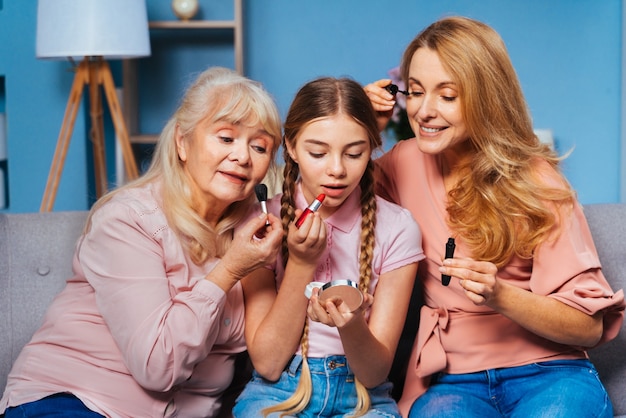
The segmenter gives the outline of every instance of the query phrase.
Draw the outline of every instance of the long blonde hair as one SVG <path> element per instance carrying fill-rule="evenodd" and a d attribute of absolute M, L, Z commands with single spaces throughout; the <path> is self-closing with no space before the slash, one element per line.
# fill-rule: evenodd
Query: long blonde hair
<path fill-rule="evenodd" d="M 460 167 L 460 180 L 454 189 L 449 192 L 447 210 L 449 227 L 461 236 L 476 258 L 493 262 L 500 267 L 513 257 L 531 258 L 535 249 L 552 231 L 558 221 L 550 208 L 556 206 L 567 207 L 573 204 L 576 195 L 558 168 L 561 158 L 547 145 L 540 142 L 533 131 L 532 123 L 517 76 L 501 37 L 486 24 L 465 17 L 449 17 L 435 22 L 420 33 L 405 50 L 401 66 L 402 77 L 408 82 L 411 59 L 418 48 L 428 48 L 437 53 L 442 63 L 457 84 L 463 117 L 468 130 L 471 144 L 475 151 L 472 159 Z M 550 186 L 536 173 L 543 160 L 560 180 L 560 185 Z"/>
<path fill-rule="evenodd" d="M 283 148 L 286 149 L 287 143 L 293 147 L 302 129 L 313 120 L 343 113 L 349 116 L 366 129 L 372 151 L 381 146 L 381 138 L 377 128 L 376 117 L 369 100 L 362 87 L 352 79 L 324 77 L 308 82 L 300 89 L 290 107 L 284 126 Z M 361 231 L 359 266 L 359 287 L 362 292 L 368 292 L 372 273 L 372 263 L 375 238 L 376 212 L 377 208 L 374 192 L 374 166 L 371 158 L 360 181 L 361 197 Z M 308 318 L 305 322 L 301 339 L 302 367 L 299 384 L 291 398 L 279 404 L 262 411 L 265 416 L 274 412 L 282 412 L 280 416 L 295 414 L 303 410 L 308 405 L 313 391 L 309 367 L 307 362 L 308 344 Z M 283 194 L 281 202 L 281 217 L 285 234 L 282 248 L 283 262 L 287 264 L 288 254 L 286 235 L 289 225 L 295 218 L 295 189 L 299 174 L 298 164 L 290 157 L 288 152 L 284 152 L 285 165 L 284 170 Z M 354 416 L 358 417 L 366 413 L 370 408 L 371 403 L 367 389 L 355 378 L 357 394 Z"/>
<path fill-rule="evenodd" d="M 144 186 L 151 183 L 157 184 L 161 187 L 162 197 L 162 208 L 167 218 L 169 225 L 181 238 L 183 245 L 189 252 L 193 263 L 201 264 L 211 257 L 223 255 L 232 239 L 232 229 L 245 216 L 247 209 L 254 201 L 252 193 L 247 199 L 231 204 L 215 228 L 211 227 L 193 208 L 191 192 L 184 169 L 184 163 L 179 159 L 175 141 L 175 132 L 177 124 L 183 135 L 191 134 L 202 121 L 226 121 L 230 123 L 244 122 L 250 124 L 261 123 L 274 140 L 271 162 L 280 144 L 281 132 L 280 116 L 272 98 L 259 83 L 244 77 L 229 69 L 218 67 L 213 67 L 202 72 L 187 90 L 180 105 L 163 129 L 154 151 L 151 164 L 146 173 L 136 180 L 118 188 L 107 194 L 97 201 L 92 208 L 86 228 L 90 226 L 91 215 L 122 190 Z"/>

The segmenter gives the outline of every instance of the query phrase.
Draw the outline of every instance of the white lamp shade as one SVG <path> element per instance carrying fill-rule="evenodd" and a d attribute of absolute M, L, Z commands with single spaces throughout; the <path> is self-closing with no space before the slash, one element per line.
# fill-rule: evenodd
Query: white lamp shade
<path fill-rule="evenodd" d="M 102 56 L 109 59 L 134 58 L 151 55 L 148 22 L 145 0 L 38 0 L 36 51 L 37 58 L 81 58 L 87 56 Z"/>

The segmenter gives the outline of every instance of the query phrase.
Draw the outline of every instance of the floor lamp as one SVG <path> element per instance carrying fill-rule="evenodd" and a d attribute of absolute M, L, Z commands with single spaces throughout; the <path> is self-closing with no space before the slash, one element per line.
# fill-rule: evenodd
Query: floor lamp
<path fill-rule="evenodd" d="M 107 189 L 102 91 L 107 102 L 124 160 L 124 165 L 128 180 L 139 176 L 129 137 L 107 59 L 121 59 L 136 58 L 150 55 L 148 24 L 145 0 L 39 0 L 37 20 L 37 58 L 48 59 L 68 59 L 73 62 L 80 60 L 79 64 L 74 66 L 75 73 L 40 209 L 41 212 L 52 211 L 76 117 L 86 87 L 89 94 L 89 111 L 91 122 L 90 138 L 93 144 L 94 162 L 94 173 L 97 197 L 103 196 Z"/>

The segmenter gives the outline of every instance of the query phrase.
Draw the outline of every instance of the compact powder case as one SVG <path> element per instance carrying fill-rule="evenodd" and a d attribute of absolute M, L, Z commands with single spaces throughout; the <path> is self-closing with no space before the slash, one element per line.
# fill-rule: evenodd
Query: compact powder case
<path fill-rule="evenodd" d="M 363 301 L 363 295 L 356 282 L 349 280 L 337 280 L 326 283 L 316 282 L 310 282 L 305 291 L 305 295 L 310 298 L 313 288 L 320 288 L 319 299 L 322 303 L 329 299 L 337 298 L 343 300 L 347 307 L 352 312 L 359 308 Z"/>

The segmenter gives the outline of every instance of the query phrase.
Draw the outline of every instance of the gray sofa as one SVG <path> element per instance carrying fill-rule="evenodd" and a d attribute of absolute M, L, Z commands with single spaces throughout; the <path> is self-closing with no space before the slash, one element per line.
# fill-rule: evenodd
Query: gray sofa
<path fill-rule="evenodd" d="M 47 307 L 53 298 L 64 286 L 64 281 L 71 276 L 71 259 L 76 239 L 81 231 L 88 212 L 50 212 L 52 213 L 0 214 L 0 388 L 4 388 L 11 365 L 38 325 Z M 615 290 L 626 288 L 626 210 L 626 204 L 598 204 L 585 206 L 585 212 L 596 243 L 605 274 Z M 613 341 L 591 351 L 590 356 L 597 367 L 611 397 L 617 417 L 626 417 L 626 333 L 622 330 L 621 334 Z"/>

